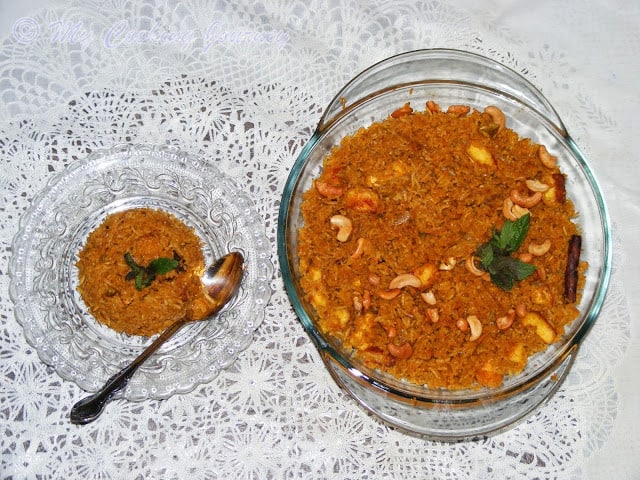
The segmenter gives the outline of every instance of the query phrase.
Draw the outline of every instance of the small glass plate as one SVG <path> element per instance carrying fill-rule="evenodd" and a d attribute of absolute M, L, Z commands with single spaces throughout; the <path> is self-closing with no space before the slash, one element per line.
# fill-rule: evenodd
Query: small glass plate
<path fill-rule="evenodd" d="M 254 331 L 262 321 L 271 292 L 270 284 L 273 272 L 264 224 L 251 199 L 231 180 L 210 163 L 168 146 L 124 145 L 95 152 L 84 160 L 75 162 L 49 182 L 46 188 L 38 194 L 21 220 L 20 228 L 13 241 L 10 265 L 10 295 L 15 305 L 16 318 L 23 327 L 26 338 L 46 364 L 51 365 L 62 378 L 73 381 L 85 390 L 96 391 L 112 375 L 128 364 L 151 342 L 150 338 L 120 334 L 99 323 L 91 316 L 78 292 L 77 256 L 88 236 L 110 214 L 120 210 L 142 207 L 161 209 L 172 214 L 194 229 L 202 241 L 206 264 L 230 251 L 240 251 L 244 256 L 246 269 L 239 294 L 213 319 L 186 325 L 140 368 L 120 395 L 128 400 L 165 399 L 176 393 L 185 393 L 215 378 L 221 370 L 229 367 L 252 340 Z"/>

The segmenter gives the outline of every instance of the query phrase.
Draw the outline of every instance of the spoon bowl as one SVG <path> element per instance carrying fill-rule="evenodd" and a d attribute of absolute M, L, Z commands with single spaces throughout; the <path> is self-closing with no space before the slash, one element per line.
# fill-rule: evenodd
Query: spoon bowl
<path fill-rule="evenodd" d="M 134 361 L 110 378 L 100 390 L 77 402 L 70 411 L 70 421 L 75 424 L 86 424 L 98 418 L 106 405 L 116 393 L 124 388 L 137 369 L 163 344 L 185 325 L 193 320 L 187 316 L 173 324 L 158 336 Z M 204 321 L 211 318 L 223 308 L 236 294 L 240 287 L 244 270 L 244 258 L 239 252 L 231 252 L 218 259 L 206 269 L 201 279 L 203 287 L 208 297 L 209 303 L 209 309 Z"/>
<path fill-rule="evenodd" d="M 209 311 L 207 316 L 210 317 L 219 311 L 229 300 L 235 296 L 240 286 L 243 274 L 244 257 L 238 252 L 231 252 L 217 260 L 206 269 L 201 279 L 202 284 L 208 297 L 211 302 L 211 311 Z"/>

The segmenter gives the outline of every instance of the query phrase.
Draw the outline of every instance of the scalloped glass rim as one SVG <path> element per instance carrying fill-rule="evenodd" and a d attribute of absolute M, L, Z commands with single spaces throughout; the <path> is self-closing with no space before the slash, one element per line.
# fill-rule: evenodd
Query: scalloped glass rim
<path fill-rule="evenodd" d="M 95 391 L 112 375 L 129 363 L 150 342 L 149 338 L 120 334 L 100 324 L 90 315 L 77 291 L 77 272 L 75 262 L 88 234 L 113 212 L 136 207 L 160 208 L 171 213 L 193 228 L 203 243 L 203 252 L 207 263 L 229 251 L 240 251 L 245 258 L 246 269 L 239 293 L 213 320 L 186 325 L 140 368 L 120 395 L 128 400 L 161 399 L 193 390 L 197 385 L 209 382 L 235 361 L 237 357 L 252 341 L 254 332 L 264 319 L 266 305 L 272 293 L 270 285 L 273 274 L 269 245 L 263 221 L 250 197 L 212 163 L 170 146 L 136 145 L 118 145 L 112 148 L 96 151 L 54 176 L 35 198 L 20 222 L 20 229 L 13 239 L 10 266 L 10 296 L 15 306 L 16 319 L 22 325 L 27 342 L 36 349 L 41 360 L 54 368 L 60 377 L 74 382 L 85 390 Z"/>
<path fill-rule="evenodd" d="M 328 364 L 327 358 L 337 363 L 354 381 L 363 383 L 383 396 L 390 395 L 412 402 L 438 406 L 443 404 L 477 406 L 521 393 L 546 378 L 547 373 L 573 353 L 601 310 L 609 281 L 611 269 L 611 233 L 608 213 L 598 184 L 585 158 L 567 132 L 553 108 L 543 95 L 523 77 L 504 66 L 480 55 L 454 50 L 434 49 L 407 52 L 382 61 L 365 70 L 348 83 L 334 98 L 324 113 L 316 130 L 296 160 L 285 185 L 279 214 L 278 237 L 278 254 L 286 290 L 299 319 Z M 523 374 L 508 379 L 501 388 L 457 391 L 442 391 L 407 383 L 364 367 L 330 339 L 324 337 L 315 325 L 312 308 L 303 300 L 301 288 L 297 279 L 296 230 L 300 224 L 299 212 L 300 196 L 321 171 L 321 160 L 341 138 L 372 122 L 409 100 L 435 99 L 443 104 L 460 103 L 478 107 L 494 104 L 503 109 L 515 130 L 522 136 L 535 139 L 560 151 L 559 162 L 564 171 L 570 170 L 568 188 L 569 193 L 578 191 L 585 196 L 574 200 L 580 214 L 578 223 L 586 222 L 597 237 L 593 244 L 584 246 L 595 260 L 595 272 L 588 280 L 591 295 L 580 303 L 582 314 L 561 343 L 550 347 L 544 354 L 534 356 Z M 434 58 L 444 66 L 445 74 L 428 69 L 423 63 Z M 517 89 L 504 88 L 502 82 L 518 81 L 525 95 L 519 95 Z M 487 76 L 475 75 L 464 69 L 469 65 L 481 69 Z M 379 414 L 378 407 L 365 405 L 367 409 Z M 341 110 L 337 105 L 344 102 L 349 104 Z M 497 73 L 484 70 L 495 67 Z M 447 78 L 446 73 L 461 76 Z M 484 84 L 479 78 L 492 80 Z M 450 59 L 453 67 L 445 62 Z"/>

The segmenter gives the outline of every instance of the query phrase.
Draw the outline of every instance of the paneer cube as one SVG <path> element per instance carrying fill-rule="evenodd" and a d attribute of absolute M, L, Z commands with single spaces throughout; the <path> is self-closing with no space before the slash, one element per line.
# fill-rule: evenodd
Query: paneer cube
<path fill-rule="evenodd" d="M 467 153 L 472 160 L 476 163 L 487 166 L 494 167 L 497 165 L 493 156 L 486 148 L 472 144 L 467 147 Z"/>
<path fill-rule="evenodd" d="M 522 319 L 522 324 L 526 326 L 531 326 L 535 328 L 536 333 L 545 343 L 550 344 L 554 341 L 556 334 L 554 329 L 539 313 L 535 312 L 528 312 Z"/>
<path fill-rule="evenodd" d="M 437 266 L 433 263 L 428 263 L 420 266 L 414 269 L 412 273 L 419 279 L 421 284 L 422 288 L 428 288 L 433 284 L 435 280 L 436 274 L 438 270 Z"/>

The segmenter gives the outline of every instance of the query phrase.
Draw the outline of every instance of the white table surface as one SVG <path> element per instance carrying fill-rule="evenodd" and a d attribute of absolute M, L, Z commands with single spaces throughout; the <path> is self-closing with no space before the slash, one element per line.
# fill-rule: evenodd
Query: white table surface
<path fill-rule="evenodd" d="M 0 478 L 228 478 L 233 471 L 241 478 L 502 478 L 640 479 L 640 447 L 640 264 L 634 261 L 640 243 L 640 155 L 637 147 L 640 110 L 640 3 L 635 0 L 577 0 L 537 2 L 518 0 L 458 0 L 415 3 L 415 19 L 394 14 L 395 2 L 379 2 L 378 7 L 368 7 L 369 2 L 321 2 L 317 6 L 296 2 L 266 8 L 267 12 L 282 11 L 277 20 L 250 2 L 221 3 L 219 16 L 203 1 L 182 9 L 170 1 L 157 14 L 182 26 L 180 16 L 206 10 L 210 20 L 251 16 L 251 25 L 269 24 L 289 33 L 288 44 L 279 52 L 284 65 L 292 60 L 285 56 L 308 49 L 343 68 L 330 88 L 334 89 L 371 62 L 392 53 L 416 48 L 476 46 L 479 52 L 515 63 L 548 96 L 590 159 L 608 204 L 614 229 L 615 260 L 611 301 L 621 337 L 611 336 L 618 349 L 604 370 L 610 378 L 596 381 L 595 394 L 606 400 L 607 426 L 595 425 L 603 419 L 578 417 L 574 446 L 561 445 L 562 436 L 541 436 L 550 443 L 539 447 L 547 452 L 566 448 L 566 458 L 552 461 L 514 455 L 512 445 L 528 445 L 541 415 L 485 444 L 442 444 L 420 441 L 386 429 L 357 408 L 345 407 L 341 414 L 360 419 L 338 424 L 333 430 L 316 428 L 323 412 L 303 416 L 304 406 L 293 403 L 290 431 L 307 432 L 306 438 L 268 438 L 286 431 L 283 419 L 271 419 L 262 411 L 268 428 L 256 435 L 241 427 L 252 423 L 247 410 L 233 409 L 226 418 L 235 435 L 210 434 L 216 429 L 189 430 L 176 418 L 203 395 L 216 395 L 215 389 L 205 387 L 177 398 L 130 407 L 145 420 L 134 433 L 111 437 L 118 429 L 103 423 L 82 430 L 67 425 L 68 406 L 84 393 L 69 382 L 55 382 L 61 387 L 60 405 L 50 402 L 52 372 L 40 364 L 17 327 L 8 293 L 9 280 L 7 270 L 11 241 L 18 227 L 11 203 L 26 207 L 30 196 L 18 195 L 27 189 L 44 188 L 49 160 L 30 152 L 29 143 L 22 148 L 27 171 L 40 172 L 31 181 L 24 178 L 8 155 L 0 158 L 0 168 L 5 178 L 0 209 L 2 251 L 0 267 L 0 330 L 9 346 L 0 346 L 0 360 L 5 366 L 0 382 L 0 427 L 2 435 Z M 0 51 L 13 51 L 16 41 L 15 23 L 27 16 L 40 24 L 41 34 L 53 42 L 50 22 L 68 11 L 81 12 L 74 19 L 89 23 L 100 17 L 98 3 L 83 10 L 73 3 L 24 0 L 18 2 L 0 1 Z M 278 272 L 274 284 L 279 305 L 267 310 L 267 316 L 245 358 L 269 344 L 269 335 L 280 335 L 280 341 L 303 342 L 306 336 L 287 308 Z M 29 427 L 30 416 L 15 403 L 24 400 L 22 382 L 49 410 Z M 13 102 L 0 91 L 0 118 L 9 133 L 27 100 Z M 11 61 L 23 66 L 43 53 L 25 51 L 0 59 L 0 75 L 11 71 Z M 315 437 L 321 433 L 358 437 L 359 445 L 350 444 L 332 450 L 331 440 Z M 372 22 L 373 37 L 349 36 L 351 22 Z M 19 361 L 30 361 L 29 376 L 17 380 L 6 366 Z M 317 103 L 310 114 L 296 105 L 293 119 L 304 117 L 309 127 L 320 117 Z M 307 23 L 326 23 L 326 39 L 305 31 Z M 47 110 L 29 113 L 38 129 L 46 128 Z M 282 168 L 277 186 L 282 187 L 296 151 L 292 149 L 290 161 Z M 276 212 L 267 201 L 260 212 L 273 224 Z M 316 376 L 326 389 L 338 391 L 327 375 Z M 127 10 L 124 2 L 105 2 L 109 11 Z M 157 6 L 150 0 L 137 11 L 148 16 Z M 543 71 L 545 66 L 559 66 L 564 77 L 552 79 L 555 71 Z M 245 441 L 245 455 L 238 454 L 231 442 Z M 228 443 L 217 450 L 202 445 L 214 440 Z M 565 402 L 577 402 L 577 410 L 588 411 L 578 400 L 567 394 Z M 253 78 L 269 81 L 269 69 L 264 69 Z M 58 41 L 57 49 L 70 48 L 70 39 Z M 383 42 L 386 34 L 398 40 L 392 47 Z M 588 340 L 596 345 L 599 330 L 594 328 Z M 464 463 L 461 456 L 468 454 L 479 467 Z M 607 328 L 608 317 L 598 319 L 598 328 Z M 316 73 L 327 79 L 327 71 L 319 64 Z M 334 91 L 313 100 L 326 103 Z M 304 354 L 316 355 L 307 340 Z M 80 56 L 78 62 L 91 62 L 90 55 Z M 323 462 L 322 455 L 332 455 L 333 463 Z M 166 419 L 173 418 L 171 427 L 161 426 Z M 598 439 L 583 438 L 598 430 Z M 338 35 L 343 52 L 336 53 Z M 126 89 L 126 85 L 116 83 L 112 89 Z M 275 64 L 272 75 L 283 75 Z M 83 53 L 99 50 L 92 44 Z M 79 458 L 77 450 L 90 450 Z M 353 52 L 350 60 L 339 55 Z M 278 326 L 294 332 L 283 334 Z M 315 12 L 331 12 L 330 18 Z M 129 68 L 123 57 L 121 69 Z M 223 381 L 233 379 L 233 371 Z"/>

